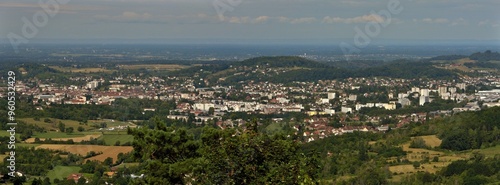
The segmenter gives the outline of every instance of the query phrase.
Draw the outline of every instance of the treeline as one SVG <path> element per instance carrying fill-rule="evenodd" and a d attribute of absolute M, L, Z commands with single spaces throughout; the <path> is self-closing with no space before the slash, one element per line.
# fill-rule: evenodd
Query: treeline
<path fill-rule="evenodd" d="M 15 154 L 16 171 L 35 176 L 42 176 L 46 175 L 48 171 L 52 170 L 55 166 L 60 165 L 76 165 L 84 159 L 77 155 L 71 154 L 67 154 L 67 157 L 62 157 L 56 152 L 51 150 L 45 149 L 40 149 L 21 147 L 16 147 Z M 0 171 L 1 174 L 7 174 L 9 169 L 5 168 L 1 168 Z M 9 164 L 10 161 L 6 160 L 10 157 L 8 156 L 3 159 L 3 164 Z"/>
<path fill-rule="evenodd" d="M 127 120 L 147 120 L 158 115 L 168 115 L 170 110 L 174 110 L 176 105 L 174 101 L 146 100 L 148 99 L 118 99 L 111 105 L 95 105 L 91 104 L 87 105 L 72 105 L 56 104 L 44 107 L 44 110 L 36 110 L 31 104 L 30 97 L 23 97 L 16 103 L 16 117 L 20 118 L 25 117 L 30 117 L 41 118 L 46 117 L 67 120 L 76 120 L 85 123 L 89 120 L 104 119 L 112 119 L 124 121 Z M 0 108 L 0 113 L 5 113 L 4 115 L 8 114 L 5 106 L 4 108 Z M 155 111 L 144 111 L 144 108 L 155 108 Z M 0 103 L 7 104 L 6 99 L 0 99 Z M 6 118 L 0 116 L 0 121 L 3 120 L 7 122 Z"/>

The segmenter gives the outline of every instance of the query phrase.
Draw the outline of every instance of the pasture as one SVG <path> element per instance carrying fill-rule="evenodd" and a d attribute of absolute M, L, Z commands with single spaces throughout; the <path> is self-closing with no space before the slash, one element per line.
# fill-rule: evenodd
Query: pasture
<path fill-rule="evenodd" d="M 76 133 L 77 131 L 76 129 L 80 126 L 87 130 L 93 129 L 93 128 L 89 126 L 87 126 L 91 124 L 86 125 L 77 121 L 71 120 L 64 120 L 52 118 L 47 118 L 49 119 L 50 119 L 50 122 L 44 122 L 44 121 L 46 118 L 41 118 L 38 120 L 33 119 L 35 118 L 20 118 L 19 120 L 26 122 L 28 124 L 32 124 L 43 128 L 48 131 L 53 130 L 58 130 L 58 123 L 60 122 L 64 123 L 66 128 L 73 127 Z"/>
<path fill-rule="evenodd" d="M 55 166 L 54 169 L 53 169 L 48 172 L 46 176 L 49 177 L 52 181 L 56 178 L 61 179 L 66 179 L 70 174 L 75 173 L 79 173 L 81 167 L 75 166 Z"/>

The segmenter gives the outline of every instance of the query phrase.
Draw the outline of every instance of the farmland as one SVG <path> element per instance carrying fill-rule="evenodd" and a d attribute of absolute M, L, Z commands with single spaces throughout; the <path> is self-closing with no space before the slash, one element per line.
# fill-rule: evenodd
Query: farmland
<path fill-rule="evenodd" d="M 431 173 L 435 173 L 444 167 L 448 166 L 451 162 L 455 161 L 469 158 L 469 153 L 456 153 L 446 152 L 420 148 L 410 148 L 410 142 L 408 142 L 402 145 L 402 150 L 408 153 L 400 160 L 407 160 L 412 163 L 417 162 L 421 165 L 418 167 L 414 167 L 413 164 L 405 164 L 390 166 L 389 169 L 394 175 L 393 180 L 398 181 L 406 175 L 422 171 Z M 441 144 L 441 140 L 434 135 L 427 136 L 418 136 L 425 141 L 426 145 L 432 148 L 437 147 Z M 437 161 L 432 161 L 436 157 Z M 396 159 L 394 158 L 389 161 L 393 161 Z"/>
<path fill-rule="evenodd" d="M 148 65 L 150 64 L 145 64 L 141 65 L 141 64 L 139 65 L 120 65 L 121 70 L 122 69 L 134 70 L 141 69 L 156 70 L 160 70 L 173 71 L 188 68 L 189 66 L 174 64 L 154 64 Z"/>
<path fill-rule="evenodd" d="M 48 66 L 51 68 L 61 72 L 70 73 L 111 73 L 115 71 L 116 70 L 112 70 L 101 68 L 78 68 L 68 67 L 52 66 Z"/>
<path fill-rule="evenodd" d="M 49 122 L 44 122 L 45 118 L 40 118 L 40 120 L 36 120 L 33 118 L 22 118 L 18 120 L 20 120 L 25 122 L 28 124 L 32 124 L 43 128 L 47 130 L 47 131 L 54 130 L 54 131 L 58 129 L 57 125 L 60 121 L 61 122 L 66 125 L 66 128 L 72 127 L 76 129 L 76 128 L 80 126 L 84 128 L 86 130 L 92 129 L 92 127 L 88 125 L 86 125 L 77 121 L 71 120 L 64 120 L 52 118 L 47 118 L 51 121 Z"/>
<path fill-rule="evenodd" d="M 44 140 L 50 138 L 55 141 L 64 141 L 73 140 L 74 142 L 89 141 L 89 140 L 101 137 L 101 134 L 82 135 L 61 133 L 53 132 L 49 132 L 51 133 L 43 133 L 35 135 L 34 138 L 30 138 L 24 141 L 28 143 L 33 143 L 35 140 L 35 138 L 38 138 L 43 141 Z"/>
<path fill-rule="evenodd" d="M 88 145 L 75 145 L 53 144 L 42 144 L 42 145 L 35 147 L 38 148 L 43 148 L 47 149 L 56 150 L 66 151 L 74 154 L 78 154 L 84 156 L 88 153 L 88 152 L 93 151 L 97 153 L 102 152 L 102 154 L 86 159 L 88 160 L 94 160 L 103 161 L 107 158 L 109 157 L 113 158 L 113 161 L 116 161 L 118 153 L 127 153 L 132 151 L 134 149 L 130 146 L 110 146 Z"/>

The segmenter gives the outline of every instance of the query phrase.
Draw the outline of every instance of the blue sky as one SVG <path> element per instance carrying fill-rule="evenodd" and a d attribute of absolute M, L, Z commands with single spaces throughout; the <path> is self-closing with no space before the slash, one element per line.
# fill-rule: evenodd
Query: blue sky
<path fill-rule="evenodd" d="M 58 0 L 69 2 L 61 4 L 55 17 L 49 16 L 46 23 L 40 26 L 32 39 L 195 39 L 274 40 L 292 40 L 309 39 L 314 40 L 347 39 L 355 37 L 355 27 L 363 30 L 368 23 L 387 23 L 387 26 L 382 27 L 372 39 L 411 40 L 500 40 L 500 1 L 496 0 L 375 0 L 368 1 L 358 0 Z M 9 32 L 23 36 L 23 16 L 31 22 L 35 13 L 45 11 L 36 0 L 1 0 L 0 5 L 0 39 L 6 39 Z M 389 9 L 387 4 L 397 2 L 402 9 L 399 13 L 391 14 L 391 20 L 376 13 Z M 227 8 L 225 12 L 218 11 L 214 4 L 223 9 Z M 45 3 L 50 0 L 40 0 Z"/>

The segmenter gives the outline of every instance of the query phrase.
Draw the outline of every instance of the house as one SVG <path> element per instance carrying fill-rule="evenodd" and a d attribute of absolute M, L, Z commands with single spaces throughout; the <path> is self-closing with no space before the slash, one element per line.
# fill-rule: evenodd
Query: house
<path fill-rule="evenodd" d="M 82 174 L 80 173 L 74 173 L 70 174 L 67 178 L 67 180 L 74 180 L 76 184 L 80 178 L 84 178 Z"/>

